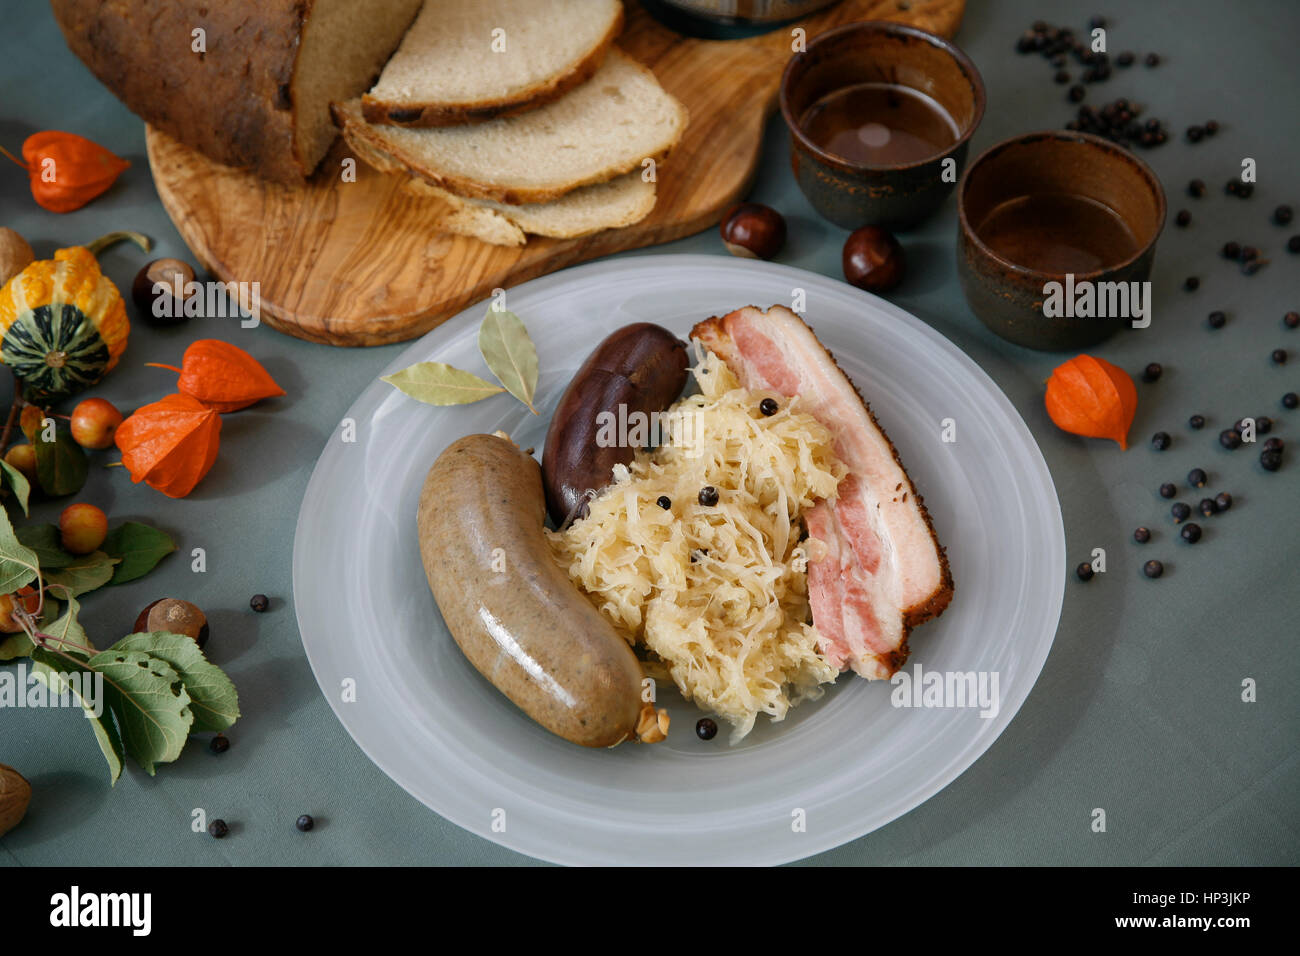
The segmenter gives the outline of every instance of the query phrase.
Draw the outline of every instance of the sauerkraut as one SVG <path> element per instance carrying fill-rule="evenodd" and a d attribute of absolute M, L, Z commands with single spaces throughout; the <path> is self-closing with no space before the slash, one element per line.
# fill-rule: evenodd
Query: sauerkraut
<path fill-rule="evenodd" d="M 589 505 L 589 516 L 549 536 L 556 558 L 607 619 L 632 643 L 654 652 L 684 696 L 730 723 L 733 744 L 750 732 L 759 712 L 780 721 L 799 700 L 821 696 L 821 685 L 835 680 L 839 671 L 820 655 L 807 599 L 807 542 L 800 542 L 800 514 L 818 499 L 833 497 L 848 468 L 835 456 L 830 432 L 800 408 L 799 398 L 745 390 L 720 358 L 697 348 L 698 364 L 693 370 L 701 392 L 679 400 L 660 420 L 660 444 L 652 451 L 639 451 L 630 467 L 616 466 L 613 483 Z M 701 504 L 701 490 L 716 489 L 717 505 Z M 776 402 L 776 412 L 766 416 L 759 405 L 766 397 Z"/>

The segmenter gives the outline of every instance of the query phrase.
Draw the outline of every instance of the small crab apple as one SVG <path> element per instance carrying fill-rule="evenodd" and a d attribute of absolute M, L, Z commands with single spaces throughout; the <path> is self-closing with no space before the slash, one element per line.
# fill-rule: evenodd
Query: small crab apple
<path fill-rule="evenodd" d="M 4 456 L 4 460 L 25 476 L 30 483 L 36 481 L 36 463 L 34 446 L 30 444 L 20 444 L 11 447 Z"/>
<path fill-rule="evenodd" d="M 35 614 L 40 606 L 40 595 L 31 585 L 20 588 L 15 594 L 0 595 L 0 633 L 18 633 L 23 629 L 14 618 L 13 614 L 15 607 L 21 605 L 28 614 Z"/>
<path fill-rule="evenodd" d="M 107 400 L 100 398 L 89 398 L 78 403 L 71 416 L 70 426 L 73 439 L 84 448 L 100 450 L 113 446 L 115 431 L 125 418 L 120 411 Z"/>
<path fill-rule="evenodd" d="M 59 525 L 62 545 L 68 552 L 80 555 L 89 554 L 97 550 L 103 543 L 107 535 L 108 527 L 106 514 L 99 508 L 87 503 L 75 503 L 66 507 L 60 516 Z"/>

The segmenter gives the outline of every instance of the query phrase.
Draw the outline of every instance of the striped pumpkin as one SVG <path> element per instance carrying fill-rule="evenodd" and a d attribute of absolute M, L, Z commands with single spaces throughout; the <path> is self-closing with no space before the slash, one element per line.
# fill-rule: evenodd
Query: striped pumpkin
<path fill-rule="evenodd" d="M 54 259 L 31 263 L 0 290 L 0 362 L 10 367 L 22 383 L 27 399 L 44 403 L 67 397 L 96 384 L 115 366 L 126 348 L 129 326 L 122 297 L 113 282 L 103 275 L 92 251 L 80 246 L 56 251 Z"/>

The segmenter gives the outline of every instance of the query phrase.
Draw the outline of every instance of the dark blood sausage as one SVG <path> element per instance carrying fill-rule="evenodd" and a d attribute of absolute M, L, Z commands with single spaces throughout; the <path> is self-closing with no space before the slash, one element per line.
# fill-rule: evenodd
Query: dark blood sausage
<path fill-rule="evenodd" d="M 636 738 L 643 673 L 630 647 L 575 586 L 552 556 L 543 533 L 544 499 L 540 469 L 535 461 L 506 439 L 480 433 L 460 439 L 447 448 L 429 471 L 420 496 L 417 518 L 422 559 L 430 586 L 449 631 L 467 658 L 483 676 L 538 723 L 567 740 L 587 747 L 603 747 Z"/>
<path fill-rule="evenodd" d="M 576 374 L 561 399 L 548 431 L 542 461 L 548 512 L 558 528 L 577 506 L 576 517 L 586 516 L 585 494 L 589 490 L 599 492 L 610 482 L 613 466 L 631 462 L 637 449 L 617 443 L 607 448 L 597 445 L 600 412 L 611 412 L 620 420 L 619 405 L 626 406 L 626 416 L 664 411 L 680 395 L 686 383 L 688 362 L 686 345 L 670 331 L 652 323 L 635 323 L 619 329 L 602 341 Z"/>

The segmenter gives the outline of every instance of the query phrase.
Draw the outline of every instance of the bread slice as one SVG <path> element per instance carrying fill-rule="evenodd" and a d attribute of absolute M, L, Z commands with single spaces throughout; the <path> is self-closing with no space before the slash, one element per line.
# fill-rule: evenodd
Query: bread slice
<path fill-rule="evenodd" d="M 419 16 L 388 63 L 374 88 L 362 98 L 362 113 L 369 122 L 417 127 L 455 125 L 518 113 L 546 104 L 593 76 L 624 22 L 621 0 L 426 0 Z"/>
<path fill-rule="evenodd" d="M 679 140 L 688 118 L 685 107 L 663 90 L 652 72 L 612 46 L 600 68 L 590 80 L 546 106 L 517 115 L 470 125 L 415 129 L 366 123 L 360 109 L 336 110 L 349 144 L 358 154 L 369 144 L 426 181 L 462 197 L 487 199 L 514 205 L 547 202 L 585 185 L 603 182 L 642 166 L 644 160 L 662 158 Z"/>
<path fill-rule="evenodd" d="M 645 181 L 639 169 L 607 181 L 578 188 L 551 202 L 510 205 L 490 200 L 460 197 L 422 179 L 401 162 L 386 154 L 366 138 L 354 140 L 358 156 L 377 170 L 408 176 L 406 188 L 414 194 L 440 201 L 445 207 L 438 224 L 447 232 L 474 237 L 491 244 L 513 246 L 524 245 L 526 233 L 557 238 L 576 238 L 606 229 L 629 225 L 642 219 L 653 209 L 656 196 L 654 183 Z M 335 112 L 341 123 L 365 123 L 355 102 L 335 107 Z"/>

